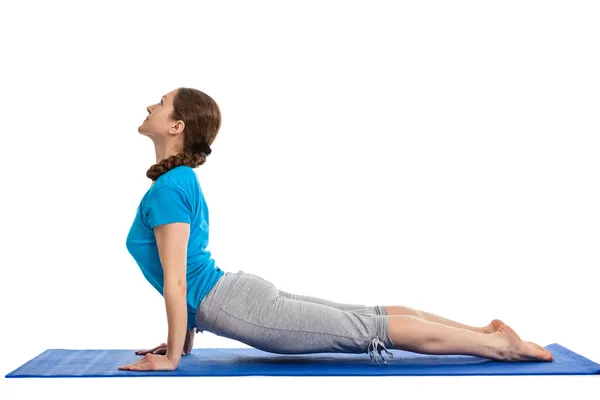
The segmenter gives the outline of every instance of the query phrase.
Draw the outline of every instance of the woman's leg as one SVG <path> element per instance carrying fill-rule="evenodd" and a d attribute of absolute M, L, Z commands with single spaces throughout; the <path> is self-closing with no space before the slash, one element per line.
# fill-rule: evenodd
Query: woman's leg
<path fill-rule="evenodd" d="M 426 354 L 455 354 L 470 355 L 505 361 L 525 361 L 529 360 L 552 361 L 551 353 L 534 343 L 524 341 L 507 325 L 500 326 L 497 332 L 490 334 L 479 333 L 433 322 L 413 316 L 389 315 L 389 334 L 395 348 Z"/>
<path fill-rule="evenodd" d="M 448 319 L 435 314 L 404 306 L 384 306 L 388 315 L 402 315 L 413 316 L 424 319 L 428 321 L 453 327 L 469 330 L 475 332 L 488 334 L 496 332 L 500 326 L 505 324 L 501 320 L 495 319 L 488 325 L 481 327 L 472 326 Z"/>

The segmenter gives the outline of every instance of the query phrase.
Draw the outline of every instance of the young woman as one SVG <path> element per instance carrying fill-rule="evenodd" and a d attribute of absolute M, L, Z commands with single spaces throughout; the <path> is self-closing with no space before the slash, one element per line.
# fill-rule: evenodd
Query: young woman
<path fill-rule="evenodd" d="M 501 361 L 552 360 L 552 353 L 535 343 L 524 341 L 508 326 L 498 319 L 483 327 L 468 326 L 433 314 L 403 306 L 393 306 L 344 304 L 313 297 L 285 292 L 266 279 L 240 270 L 236 273 L 226 272 L 217 267 L 207 248 L 209 232 L 209 213 L 197 176 L 193 170 L 204 163 L 221 125 L 221 115 L 217 103 L 207 94 L 193 88 L 178 88 L 161 97 L 160 102 L 147 108 L 149 115 L 137 130 L 154 141 L 157 162 L 145 174 L 154 182 L 142 199 L 125 244 L 147 280 L 165 299 L 168 324 L 168 341 L 152 349 L 135 352 L 144 358 L 119 368 L 125 370 L 175 370 L 183 356 L 191 352 L 195 333 L 207 330 L 217 335 L 234 339 L 264 351 L 293 354 L 327 352 L 370 353 L 372 360 L 377 361 L 376 350 L 386 364 L 382 351 L 393 357 L 388 349 L 402 349 L 420 353 L 473 355 Z"/>

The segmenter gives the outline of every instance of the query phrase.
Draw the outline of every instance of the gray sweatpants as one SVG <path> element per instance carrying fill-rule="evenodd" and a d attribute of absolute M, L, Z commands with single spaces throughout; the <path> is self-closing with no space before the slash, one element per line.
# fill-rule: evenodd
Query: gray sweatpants
<path fill-rule="evenodd" d="M 195 318 L 197 332 L 209 331 L 219 336 L 237 340 L 257 349 L 270 352 L 284 354 L 328 353 L 369 353 L 373 362 L 377 361 L 375 351 L 378 352 L 385 364 L 388 364 L 381 353 L 382 349 L 392 358 L 393 354 L 386 348 L 395 348 L 389 336 L 389 318 L 383 306 L 369 306 L 338 303 L 314 297 L 294 294 L 277 289 L 274 284 L 258 276 L 240 270 L 238 273 L 226 272 L 203 300 L 197 310 Z"/>

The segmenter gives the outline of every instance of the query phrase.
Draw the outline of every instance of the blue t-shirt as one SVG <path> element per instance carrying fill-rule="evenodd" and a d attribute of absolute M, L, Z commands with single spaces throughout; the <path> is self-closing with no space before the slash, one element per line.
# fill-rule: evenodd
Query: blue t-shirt
<path fill-rule="evenodd" d="M 196 308 L 224 273 L 211 257 L 211 252 L 206 249 L 209 237 L 209 217 L 207 205 L 201 189 L 198 178 L 193 169 L 187 166 L 177 166 L 161 175 L 144 195 L 138 208 L 126 241 L 126 247 L 137 263 L 146 279 L 164 297 L 163 289 L 164 277 L 155 236 L 153 230 L 155 226 L 176 222 L 185 222 L 190 224 L 190 234 L 187 251 L 186 282 L 187 291 L 188 329 L 196 327 L 195 320 Z"/>

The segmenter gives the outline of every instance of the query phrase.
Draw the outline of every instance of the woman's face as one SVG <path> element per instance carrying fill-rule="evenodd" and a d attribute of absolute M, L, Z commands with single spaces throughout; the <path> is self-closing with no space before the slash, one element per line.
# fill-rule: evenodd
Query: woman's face
<path fill-rule="evenodd" d="M 171 128 L 179 128 L 177 124 L 183 124 L 183 121 L 175 121 L 169 118 L 169 116 L 173 110 L 173 106 L 172 102 L 177 90 L 174 90 L 161 97 L 161 99 L 155 104 L 148 106 L 147 109 L 149 115 L 138 128 L 138 132 L 152 137 L 161 136 L 166 136 L 167 134 L 177 132 Z"/>

